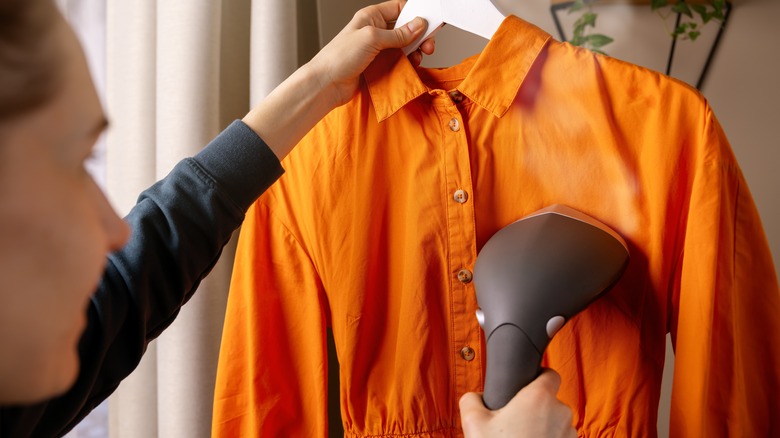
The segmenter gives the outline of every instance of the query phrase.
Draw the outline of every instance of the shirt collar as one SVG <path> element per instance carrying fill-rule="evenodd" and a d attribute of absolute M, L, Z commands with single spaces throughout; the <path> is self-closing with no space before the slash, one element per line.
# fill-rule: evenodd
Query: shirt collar
<path fill-rule="evenodd" d="M 509 15 L 503 22 L 481 54 L 475 56 L 458 65 L 442 71 L 471 68 L 457 88 L 462 94 L 497 117 L 502 117 L 507 111 L 535 60 L 551 36 L 537 27 L 517 17 Z M 400 49 L 382 51 L 363 73 L 378 122 L 388 118 L 405 105 L 421 95 L 430 91 Z M 427 73 L 437 77 L 441 76 L 432 69 L 421 69 L 423 74 Z"/>

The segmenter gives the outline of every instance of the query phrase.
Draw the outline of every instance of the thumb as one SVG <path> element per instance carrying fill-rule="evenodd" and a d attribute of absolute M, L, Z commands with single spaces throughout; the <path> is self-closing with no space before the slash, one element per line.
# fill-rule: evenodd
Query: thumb
<path fill-rule="evenodd" d="M 381 33 L 380 41 L 381 49 L 394 48 L 402 48 L 411 44 L 424 33 L 427 26 L 426 20 L 420 17 L 417 17 L 405 25 L 398 28 L 386 31 Z"/>
<path fill-rule="evenodd" d="M 542 374 L 527 386 L 532 386 L 539 388 L 543 387 L 547 390 L 553 394 L 557 394 L 561 384 L 561 379 L 559 374 L 553 370 L 548 368 L 544 368 Z"/>
<path fill-rule="evenodd" d="M 486 422 L 492 417 L 492 412 L 486 408 L 479 393 L 470 392 L 465 394 L 459 399 L 459 404 L 461 419 L 461 426 L 466 437 L 483 435 Z"/>
<path fill-rule="evenodd" d="M 490 412 L 484 405 L 481 394 L 473 392 L 470 392 L 463 394 L 459 401 L 459 406 L 462 417 L 479 416 L 486 414 Z"/>
<path fill-rule="evenodd" d="M 466 412 L 477 411 L 485 409 L 485 405 L 482 402 L 482 397 L 475 392 L 467 392 L 461 396 L 459 401 L 461 414 Z"/>

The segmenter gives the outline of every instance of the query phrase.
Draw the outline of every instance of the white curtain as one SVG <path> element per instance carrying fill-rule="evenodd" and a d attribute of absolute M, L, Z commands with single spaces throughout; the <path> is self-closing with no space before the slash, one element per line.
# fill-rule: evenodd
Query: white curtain
<path fill-rule="evenodd" d="M 139 193 L 162 177 L 181 159 L 195 154 L 234 119 L 239 118 L 319 49 L 316 0 L 107 0 L 56 0 L 82 40 L 96 85 L 103 99 L 111 125 L 92 171 L 122 216 L 133 206 Z M 234 248 L 232 242 L 224 251 L 223 257 L 167 332 L 151 344 L 138 369 L 122 383 L 109 402 L 108 426 L 100 411 L 68 437 L 95 436 L 126 437 L 207 437 L 210 433 L 214 380 Z"/>
<path fill-rule="evenodd" d="M 107 8 L 107 104 L 112 126 L 107 139 L 107 186 L 111 197 L 123 214 L 133 205 L 139 192 L 166 174 L 180 159 L 195 154 L 234 119 L 242 117 L 250 107 L 250 91 L 253 103 L 258 101 L 298 66 L 297 27 L 297 4 L 288 0 L 263 1 L 239 0 L 137 0 L 132 2 L 109 0 Z M 110 437 L 188 437 L 208 436 L 210 432 L 214 380 L 233 253 L 232 245 L 226 249 L 220 262 L 170 328 L 152 345 L 138 370 L 122 385 L 110 402 Z"/>

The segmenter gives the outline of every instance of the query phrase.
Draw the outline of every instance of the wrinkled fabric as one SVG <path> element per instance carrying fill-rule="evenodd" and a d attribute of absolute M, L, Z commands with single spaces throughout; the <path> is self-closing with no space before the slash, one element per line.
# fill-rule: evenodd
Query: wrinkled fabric
<path fill-rule="evenodd" d="M 542 363 L 562 374 L 560 398 L 573 409 L 573 421 L 581 436 L 655 436 L 667 332 L 671 334 L 676 350 L 670 433 L 675 437 L 770 436 L 779 435 L 780 299 L 776 275 L 755 205 L 726 137 L 705 98 L 687 85 L 649 70 L 552 40 L 547 33 L 515 17 L 507 18 L 482 53 L 446 69 L 413 68 L 399 50 L 383 52 L 366 71 L 358 94 L 319 123 L 283 163 L 288 172 L 247 212 L 236 257 L 218 371 L 213 428 L 214 436 L 327 436 L 327 391 L 339 391 L 346 436 L 461 437 L 458 398 L 465 392 L 483 389 L 485 345 L 477 320 L 474 285 L 458 280 L 458 271 L 473 268 L 480 247 L 501 227 L 550 204 L 566 204 L 605 223 L 626 239 L 632 259 L 618 285 L 563 327 L 550 344 Z M 341 388 L 327 388 L 326 327 L 332 327 L 340 368 Z M 466 346 L 476 351 L 473 361 L 461 352 Z"/>

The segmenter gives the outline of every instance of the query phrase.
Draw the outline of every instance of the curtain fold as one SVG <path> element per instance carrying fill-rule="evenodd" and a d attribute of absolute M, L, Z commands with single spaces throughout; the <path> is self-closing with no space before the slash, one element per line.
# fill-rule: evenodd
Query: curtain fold
<path fill-rule="evenodd" d="M 110 125 L 107 133 L 106 170 L 107 190 L 109 197 L 121 215 L 126 215 L 135 203 L 139 193 L 155 182 L 156 174 L 156 42 L 157 2 L 153 0 L 139 0 L 132 2 L 109 0 L 107 4 L 107 87 L 106 109 Z M 123 382 L 118 391 L 109 399 L 109 435 L 115 437 L 156 436 L 157 426 L 157 394 L 156 343 L 151 343 L 137 370 Z"/>
<path fill-rule="evenodd" d="M 297 33 L 297 6 L 295 1 L 264 1 L 254 0 L 252 4 L 251 12 L 252 16 L 251 30 L 250 83 L 250 105 L 254 106 L 297 68 L 298 64 Z"/>
<path fill-rule="evenodd" d="M 250 108 L 299 66 L 298 23 L 303 17 L 309 23 L 316 22 L 316 8 L 301 12 L 290 0 L 169 0 L 162 2 L 151 0 L 122 1 L 107 0 L 107 110 L 111 123 L 107 138 L 106 177 L 109 197 L 122 215 L 135 204 L 138 193 L 166 175 L 181 158 L 194 155 L 234 119 L 242 117 Z M 210 435 L 213 393 L 217 360 L 234 250 L 234 242 L 230 242 L 217 265 L 169 329 L 151 344 L 141 364 L 110 399 L 110 437 L 205 437 Z M 317 27 L 309 29 L 316 40 Z"/>
<path fill-rule="evenodd" d="M 221 22 L 221 1 L 168 0 L 157 3 L 156 150 L 156 178 L 161 179 L 184 157 L 194 155 L 219 132 L 219 58 Z M 230 267 L 225 268 L 225 258 L 202 285 L 171 326 L 157 339 L 157 437 L 197 437 L 210 428 L 211 404 L 206 402 L 213 398 L 213 385 L 219 341 L 219 319 L 223 312 Z"/>

